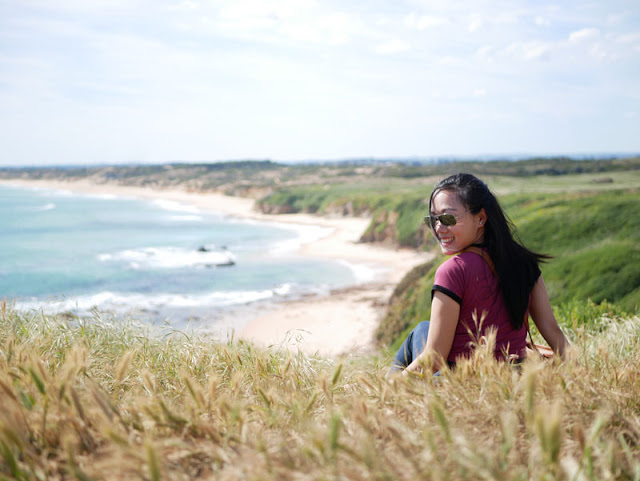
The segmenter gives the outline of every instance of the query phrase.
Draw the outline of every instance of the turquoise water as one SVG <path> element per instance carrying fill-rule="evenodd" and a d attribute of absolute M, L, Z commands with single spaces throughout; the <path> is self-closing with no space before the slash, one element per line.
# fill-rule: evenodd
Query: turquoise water
<path fill-rule="evenodd" d="M 69 312 L 78 316 L 90 313 L 93 309 L 136 316 L 155 323 L 168 322 L 179 327 L 188 321 L 211 323 L 240 307 L 295 298 L 311 293 L 321 293 L 358 282 L 354 269 L 345 263 L 299 257 L 295 253 L 301 244 L 328 234 L 327 228 L 317 227 L 296 227 L 240 220 L 199 210 L 193 206 L 164 201 L 152 201 L 122 197 L 75 194 L 65 191 L 19 188 L 0 185 L 0 297 L 9 299 L 18 309 L 51 312 Z"/>

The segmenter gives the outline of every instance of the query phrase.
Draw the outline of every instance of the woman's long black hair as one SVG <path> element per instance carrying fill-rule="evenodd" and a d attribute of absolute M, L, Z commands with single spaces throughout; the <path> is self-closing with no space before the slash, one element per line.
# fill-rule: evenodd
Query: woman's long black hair
<path fill-rule="evenodd" d="M 475 176 L 465 173 L 458 173 L 443 180 L 434 188 L 429 201 L 429 210 L 430 214 L 434 196 L 440 191 L 448 191 L 456 193 L 462 202 L 472 214 L 477 214 L 483 207 L 487 217 L 484 230 L 484 245 L 494 264 L 498 279 L 498 283 L 514 329 L 520 329 L 524 321 L 524 317 L 528 306 L 530 293 L 540 274 L 538 264 L 551 257 L 533 252 L 524 247 L 513 238 L 516 233 L 515 227 L 504 213 L 497 199 L 489 189 L 487 185 Z"/>

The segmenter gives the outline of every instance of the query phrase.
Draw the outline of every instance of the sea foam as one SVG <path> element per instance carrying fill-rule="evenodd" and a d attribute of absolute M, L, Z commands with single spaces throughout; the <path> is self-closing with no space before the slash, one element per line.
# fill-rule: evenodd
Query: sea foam
<path fill-rule="evenodd" d="M 355 278 L 357 283 L 360 284 L 372 282 L 380 278 L 388 269 L 380 266 L 368 263 L 356 263 L 343 260 L 338 260 L 339 263 L 350 269 Z"/>
<path fill-rule="evenodd" d="M 56 208 L 56 204 L 54 203 L 48 203 L 42 206 L 34 207 L 31 210 L 35 212 L 40 212 L 52 210 Z"/>
<path fill-rule="evenodd" d="M 280 254 L 294 252 L 298 251 L 302 246 L 306 245 L 329 236 L 334 232 L 334 228 L 328 227 L 301 225 L 277 223 L 279 227 L 294 232 L 296 237 L 277 242 L 270 246 L 269 251 L 270 254 Z"/>
<path fill-rule="evenodd" d="M 197 207 L 189 204 L 185 204 L 175 201 L 160 199 L 154 199 L 151 203 L 156 206 L 168 211 L 177 212 L 186 212 L 194 214 L 199 214 L 201 210 Z"/>
<path fill-rule="evenodd" d="M 42 310 L 46 313 L 72 312 L 81 314 L 89 312 L 93 309 L 108 310 L 113 310 L 117 312 L 124 312 L 132 310 L 141 311 L 153 311 L 165 309 L 173 309 L 217 307 L 246 304 L 269 299 L 281 294 L 277 293 L 288 290 L 283 285 L 273 289 L 246 291 L 217 291 L 198 294 L 158 293 L 150 294 L 124 293 L 104 291 L 88 295 L 65 298 L 52 298 L 43 303 L 41 299 L 34 298 L 17 300 L 14 307 L 21 311 Z"/>
<path fill-rule="evenodd" d="M 194 267 L 211 267 L 235 264 L 236 260 L 235 256 L 229 251 L 223 250 L 215 251 L 207 250 L 201 251 L 194 249 L 187 249 L 170 246 L 163 247 L 149 247 L 137 249 L 129 249 L 113 253 L 105 253 L 98 255 L 98 260 L 102 262 L 124 262 L 128 268 L 135 269 L 172 269 Z"/>

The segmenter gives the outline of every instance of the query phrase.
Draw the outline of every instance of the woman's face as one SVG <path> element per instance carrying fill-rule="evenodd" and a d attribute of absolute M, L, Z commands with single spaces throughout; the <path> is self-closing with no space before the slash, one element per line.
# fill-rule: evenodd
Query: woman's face
<path fill-rule="evenodd" d="M 484 226 L 486 222 L 486 214 L 483 208 L 476 214 L 472 214 L 462 202 L 457 194 L 451 191 L 441 190 L 434 195 L 431 205 L 431 216 L 435 216 L 447 213 L 456 216 L 456 224 L 451 226 L 447 226 L 436 220 L 434 234 L 444 255 L 451 255 L 459 252 L 472 244 L 483 242 L 484 236 Z"/>

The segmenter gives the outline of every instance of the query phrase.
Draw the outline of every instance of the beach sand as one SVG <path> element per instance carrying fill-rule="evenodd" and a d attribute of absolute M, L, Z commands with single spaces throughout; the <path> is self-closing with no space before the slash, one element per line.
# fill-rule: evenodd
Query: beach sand
<path fill-rule="evenodd" d="M 1 183 L 42 188 L 62 189 L 80 193 L 105 194 L 150 199 L 163 199 L 193 205 L 206 210 L 247 219 L 292 224 L 328 227 L 326 236 L 302 245 L 298 254 L 304 256 L 346 260 L 352 265 L 374 270 L 377 276 L 371 281 L 332 292 L 328 295 L 309 296 L 299 300 L 274 303 L 270 309 L 257 311 L 237 324 L 243 326 L 233 334 L 235 338 L 247 340 L 261 346 L 276 346 L 327 357 L 361 354 L 375 350 L 374 333 L 386 311 L 388 300 L 398 282 L 414 267 L 431 259 L 433 254 L 368 244 L 357 242 L 370 223 L 370 218 L 332 217 L 301 214 L 266 215 L 254 210 L 254 199 L 232 197 L 214 193 L 195 193 L 178 190 L 165 190 L 92 183 L 86 180 L 65 182 L 59 181 L 5 180 Z"/>

